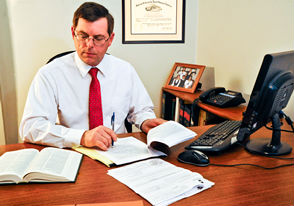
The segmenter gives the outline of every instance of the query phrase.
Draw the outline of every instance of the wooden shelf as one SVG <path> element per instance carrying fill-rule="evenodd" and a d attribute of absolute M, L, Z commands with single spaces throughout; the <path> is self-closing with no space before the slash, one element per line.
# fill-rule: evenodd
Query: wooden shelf
<path fill-rule="evenodd" d="M 233 120 L 242 120 L 243 114 L 243 112 L 246 110 L 246 106 L 242 105 L 235 107 L 221 108 L 210 105 L 200 102 L 199 101 L 197 105 L 200 109 L 199 116 L 199 121 L 198 125 L 205 125 L 205 120 L 207 115 L 206 113 L 208 112 L 224 119 Z M 199 98 L 199 97 L 203 91 L 197 91 L 194 93 L 189 93 L 170 89 L 164 88 L 162 88 L 162 91 L 167 92 L 175 96 L 175 97 L 184 101 L 188 104 L 192 104 L 193 103 L 195 99 Z M 178 108 L 180 107 L 176 107 L 176 109 Z M 175 113 L 177 113 L 176 110 Z"/>

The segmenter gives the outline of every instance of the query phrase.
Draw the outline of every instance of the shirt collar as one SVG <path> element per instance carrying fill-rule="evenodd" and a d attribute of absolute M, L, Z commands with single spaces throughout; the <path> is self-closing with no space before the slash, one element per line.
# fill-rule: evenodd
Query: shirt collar
<path fill-rule="evenodd" d="M 78 68 L 83 78 L 84 77 L 88 74 L 89 71 L 93 66 L 88 65 L 81 60 L 76 51 L 75 54 L 75 61 Z M 97 65 L 94 67 L 97 67 L 102 74 L 104 76 L 109 74 L 108 63 L 107 56 L 109 55 L 105 54 L 101 62 Z"/>

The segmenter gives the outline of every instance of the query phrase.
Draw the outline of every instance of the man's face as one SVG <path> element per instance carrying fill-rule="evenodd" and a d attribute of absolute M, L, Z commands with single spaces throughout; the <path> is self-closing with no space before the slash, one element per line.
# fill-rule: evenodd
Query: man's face
<path fill-rule="evenodd" d="M 79 56 L 83 62 L 91 66 L 95 66 L 99 64 L 103 58 L 108 48 L 111 44 L 113 40 L 114 34 L 113 32 L 110 37 L 107 31 L 108 27 L 107 18 L 101 18 L 93 22 L 90 22 L 82 18 L 79 18 L 78 23 L 76 28 L 72 27 L 72 37 L 73 37 L 76 50 Z M 105 39 L 106 41 L 102 44 L 95 40 L 93 38 L 100 39 Z M 91 38 L 85 38 L 89 36 Z"/>

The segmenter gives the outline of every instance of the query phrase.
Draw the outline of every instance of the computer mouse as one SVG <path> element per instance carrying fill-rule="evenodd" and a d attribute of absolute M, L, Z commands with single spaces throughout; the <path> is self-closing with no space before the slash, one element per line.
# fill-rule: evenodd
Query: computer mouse
<path fill-rule="evenodd" d="M 190 164 L 198 166 L 208 166 L 209 164 L 209 159 L 205 154 L 200 151 L 196 150 L 186 150 L 178 155 L 178 158 L 177 158 L 179 162 Z"/>

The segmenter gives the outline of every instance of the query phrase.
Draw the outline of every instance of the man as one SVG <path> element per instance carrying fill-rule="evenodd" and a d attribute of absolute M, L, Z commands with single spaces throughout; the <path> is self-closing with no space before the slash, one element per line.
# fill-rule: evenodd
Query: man
<path fill-rule="evenodd" d="M 147 133 L 152 128 L 164 122 L 164 120 L 159 118 L 155 118 L 152 101 L 133 67 L 128 63 L 115 57 L 106 54 L 108 47 L 111 46 L 114 36 L 113 29 L 114 22 L 113 18 L 106 8 L 96 3 L 88 2 L 83 4 L 75 11 L 71 30 L 76 52 L 56 59 L 43 67 L 39 70 L 34 79 L 30 88 L 22 120 L 20 126 L 20 136 L 26 141 L 59 147 L 71 147 L 75 145 L 81 145 L 89 147 L 97 147 L 103 150 L 107 150 L 112 141 L 117 141 L 116 133 L 125 133 L 124 119 L 128 116 L 128 121 L 133 123 L 143 131 Z M 115 113 L 114 131 L 111 129 L 112 117 Z"/>
<path fill-rule="evenodd" d="M 171 85 L 172 86 L 179 87 L 179 86 L 181 82 L 180 75 L 178 75 L 173 81 Z"/>

